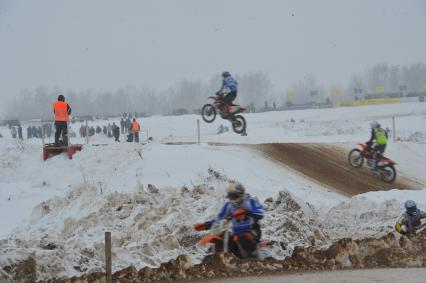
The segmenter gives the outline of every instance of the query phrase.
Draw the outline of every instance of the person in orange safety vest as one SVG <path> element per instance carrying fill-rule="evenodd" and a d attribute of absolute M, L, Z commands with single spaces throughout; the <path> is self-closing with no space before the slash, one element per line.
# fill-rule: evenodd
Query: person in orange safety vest
<path fill-rule="evenodd" d="M 68 145 L 68 133 L 67 124 L 69 119 L 69 115 L 70 115 L 72 111 L 71 108 L 65 100 L 65 98 L 63 95 L 59 95 L 57 100 L 59 100 L 53 104 L 53 109 L 55 117 L 55 129 L 56 127 L 55 136 L 55 146 L 63 145 L 66 146 Z M 62 143 L 60 143 L 59 139 L 62 134 Z"/>
<path fill-rule="evenodd" d="M 134 138 L 134 142 L 139 142 L 139 138 L 140 126 L 139 122 L 134 118 L 133 117 L 132 128 L 131 126 L 131 131 L 133 134 Z"/>

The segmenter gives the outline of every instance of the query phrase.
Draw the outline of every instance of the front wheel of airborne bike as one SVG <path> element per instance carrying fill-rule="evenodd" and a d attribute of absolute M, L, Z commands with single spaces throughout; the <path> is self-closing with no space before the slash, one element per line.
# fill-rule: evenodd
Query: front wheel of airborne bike
<path fill-rule="evenodd" d="M 205 122 L 210 123 L 211 123 L 215 120 L 216 116 L 216 111 L 215 107 L 211 104 L 206 104 L 202 107 L 201 114 L 202 118 Z"/>
<path fill-rule="evenodd" d="M 351 150 L 348 156 L 348 160 L 350 165 L 356 168 L 358 168 L 362 167 L 364 160 L 364 156 L 363 158 L 361 150 L 357 149 L 352 149 L 354 150 Z"/>
<path fill-rule="evenodd" d="M 393 165 L 389 164 L 387 165 L 386 165 L 381 168 L 380 169 L 380 175 L 382 180 L 387 183 L 392 183 L 395 181 L 396 177 L 396 171 Z"/>
<path fill-rule="evenodd" d="M 244 133 L 246 129 L 246 122 L 244 117 L 240 115 L 236 115 L 232 121 L 232 127 L 235 133 L 240 134 Z"/>

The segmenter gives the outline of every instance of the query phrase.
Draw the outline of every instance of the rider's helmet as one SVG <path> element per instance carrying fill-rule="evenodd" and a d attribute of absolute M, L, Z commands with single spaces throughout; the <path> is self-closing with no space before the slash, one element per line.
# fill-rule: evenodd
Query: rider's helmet
<path fill-rule="evenodd" d="M 370 125 L 372 129 L 379 128 L 380 126 L 380 124 L 376 121 L 372 121 L 370 124 Z"/>
<path fill-rule="evenodd" d="M 60 94 L 57 99 L 59 101 L 65 101 L 65 99 L 64 95 Z"/>
<path fill-rule="evenodd" d="M 244 198 L 245 194 L 245 190 L 244 186 L 240 183 L 235 181 L 230 181 L 227 188 L 226 192 L 227 194 L 226 196 L 234 207 L 238 207 L 242 205 Z"/>
<path fill-rule="evenodd" d="M 228 71 L 224 71 L 221 76 L 224 78 L 230 76 L 230 73 Z"/>
<path fill-rule="evenodd" d="M 417 207 L 415 202 L 411 200 L 407 200 L 405 203 L 405 208 L 408 214 L 413 215 L 411 216 L 416 216 L 417 211 Z"/>

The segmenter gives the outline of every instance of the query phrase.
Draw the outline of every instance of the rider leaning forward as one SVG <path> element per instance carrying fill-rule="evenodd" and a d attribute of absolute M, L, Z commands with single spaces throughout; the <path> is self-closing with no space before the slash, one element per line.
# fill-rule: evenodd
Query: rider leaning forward
<path fill-rule="evenodd" d="M 416 229 L 420 227 L 421 223 L 421 219 L 422 219 L 426 218 L 426 212 L 422 211 L 421 210 L 417 208 L 417 206 L 415 202 L 411 200 L 407 200 L 405 203 L 405 207 L 406 211 L 399 218 L 395 226 L 396 231 L 402 234 L 413 233 L 417 230 Z"/>
<path fill-rule="evenodd" d="M 227 188 L 227 197 L 229 201 L 225 203 L 225 204 L 215 219 L 207 222 L 194 224 L 194 228 L 198 231 L 208 230 L 216 222 L 218 222 L 224 219 L 228 219 L 232 221 L 232 227 L 233 233 L 229 236 L 229 251 L 241 258 L 248 257 L 255 257 L 256 249 L 261 237 L 261 232 L 259 222 L 263 217 L 263 209 L 257 198 L 253 197 L 245 193 L 245 187 L 240 183 L 231 181 Z M 247 254 L 244 257 L 243 253 Z"/>
<path fill-rule="evenodd" d="M 387 146 L 388 136 L 387 132 L 383 129 L 377 121 L 374 121 L 370 123 L 371 129 L 371 136 L 370 140 L 365 143 L 369 146 L 373 145 L 372 144 L 374 140 L 375 142 L 373 158 L 375 163 L 374 169 L 375 168 L 377 167 L 377 154 L 379 154 L 383 155 Z"/>
<path fill-rule="evenodd" d="M 216 95 L 221 95 L 225 92 L 226 93 L 222 100 L 226 105 L 226 112 L 230 112 L 232 107 L 232 103 L 235 99 L 237 96 L 237 90 L 238 92 L 237 86 L 238 84 L 234 78 L 232 77 L 228 71 L 224 71 L 222 74 L 222 79 L 223 77 L 221 88 L 216 93 Z"/>

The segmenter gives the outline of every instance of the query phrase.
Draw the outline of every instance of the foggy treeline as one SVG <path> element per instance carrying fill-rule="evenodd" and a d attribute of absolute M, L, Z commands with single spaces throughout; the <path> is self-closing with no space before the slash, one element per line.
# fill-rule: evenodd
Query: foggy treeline
<path fill-rule="evenodd" d="M 80 91 L 72 89 L 64 90 L 59 87 L 49 88 L 42 86 L 32 89 L 25 89 L 12 101 L 7 114 L 8 118 L 31 119 L 43 118 L 48 119 L 52 118 L 52 106 L 59 94 L 64 94 L 73 109 L 73 116 L 86 115 L 104 116 L 117 115 L 122 113 L 169 114 L 186 112 L 195 113 L 207 101 L 207 97 L 215 94 L 221 83 L 221 78 L 219 73 L 206 82 L 183 80 L 166 90 L 162 91 L 141 86 L 141 87 L 130 85 L 114 90 L 102 92 L 90 90 Z M 366 94 L 376 92 L 378 88 L 387 93 L 399 93 L 401 85 L 407 86 L 405 92 L 426 92 L 426 63 L 420 63 L 404 66 L 381 63 L 368 68 L 361 74 L 353 75 L 347 85 L 339 85 L 325 86 L 319 83 L 313 75 L 307 75 L 302 81 L 291 84 L 291 88 L 279 90 L 275 89 L 267 73 L 259 71 L 234 76 L 239 85 L 239 94 L 236 102 L 246 106 L 253 104 L 257 110 L 264 108 L 266 101 L 269 105 L 276 104 L 278 109 L 289 101 L 293 103 L 322 102 L 329 100 L 341 100 L 359 98 Z"/>

